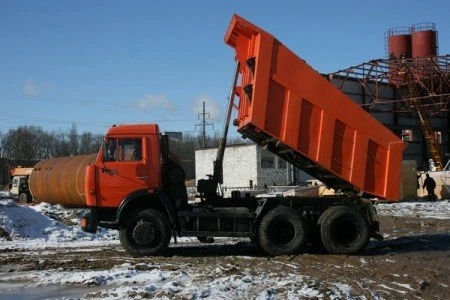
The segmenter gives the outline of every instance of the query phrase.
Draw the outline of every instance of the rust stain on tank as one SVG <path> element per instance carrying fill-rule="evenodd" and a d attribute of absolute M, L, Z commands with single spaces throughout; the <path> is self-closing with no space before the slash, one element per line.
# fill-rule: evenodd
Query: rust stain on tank
<path fill-rule="evenodd" d="M 67 207 L 86 207 L 86 202 L 84 189 L 85 175 L 85 171 L 86 167 L 94 162 L 97 154 L 89 154 L 76 156 L 55 158 L 42 161 L 35 166 L 30 176 L 29 183 L 32 195 L 36 202 L 46 202 L 52 204 L 60 204 Z"/>

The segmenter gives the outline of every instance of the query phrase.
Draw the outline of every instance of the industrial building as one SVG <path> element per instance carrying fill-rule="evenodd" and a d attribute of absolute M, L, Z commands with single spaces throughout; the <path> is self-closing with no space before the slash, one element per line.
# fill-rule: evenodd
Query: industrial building
<path fill-rule="evenodd" d="M 399 136 L 408 144 L 403 159 L 416 161 L 418 167 L 424 169 L 442 169 L 447 161 L 450 150 L 449 138 L 450 116 L 448 111 L 450 94 L 450 55 L 438 55 L 438 33 L 434 23 L 422 23 L 408 27 L 390 28 L 386 33 L 386 58 L 374 60 L 333 73 L 328 75 L 329 80 L 337 87 Z M 433 160 L 430 166 L 430 159 Z"/>

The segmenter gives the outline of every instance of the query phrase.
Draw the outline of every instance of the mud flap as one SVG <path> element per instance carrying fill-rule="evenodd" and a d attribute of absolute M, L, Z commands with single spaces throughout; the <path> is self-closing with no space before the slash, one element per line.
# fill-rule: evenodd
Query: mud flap
<path fill-rule="evenodd" d="M 81 227 L 82 231 L 90 233 L 96 233 L 98 228 L 98 223 L 96 211 L 92 210 L 91 212 L 84 214 L 84 215 L 81 219 Z"/>
<path fill-rule="evenodd" d="M 366 214 L 367 215 L 367 219 L 370 223 L 370 237 L 375 239 L 381 241 L 385 238 L 379 233 L 380 229 L 380 223 L 375 206 L 371 203 L 373 202 L 368 199 L 363 199 L 362 205 L 363 204 L 364 205 Z"/>

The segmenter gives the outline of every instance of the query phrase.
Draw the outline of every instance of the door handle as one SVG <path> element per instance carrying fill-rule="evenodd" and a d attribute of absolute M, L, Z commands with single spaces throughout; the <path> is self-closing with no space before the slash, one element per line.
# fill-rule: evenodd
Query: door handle
<path fill-rule="evenodd" d="M 101 168 L 102 173 L 106 173 L 110 175 L 118 174 L 118 171 L 114 169 Z"/>
<path fill-rule="evenodd" d="M 148 177 L 146 176 L 137 176 L 137 179 L 144 180 L 148 179 Z"/>

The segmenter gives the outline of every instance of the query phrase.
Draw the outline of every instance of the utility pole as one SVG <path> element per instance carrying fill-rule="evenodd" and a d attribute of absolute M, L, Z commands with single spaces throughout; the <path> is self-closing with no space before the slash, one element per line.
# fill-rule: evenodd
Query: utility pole
<path fill-rule="evenodd" d="M 207 116 L 209 120 L 210 116 L 210 115 L 207 111 L 206 113 L 205 105 L 205 101 L 203 101 L 203 109 L 201 113 L 198 113 L 198 119 L 201 120 L 200 124 L 196 124 L 195 127 L 197 130 L 197 127 L 201 127 L 202 133 L 202 148 L 205 148 L 206 146 L 206 126 L 212 126 L 213 130 L 214 129 L 214 125 L 212 123 L 208 123 L 206 120 L 206 116 Z"/>

